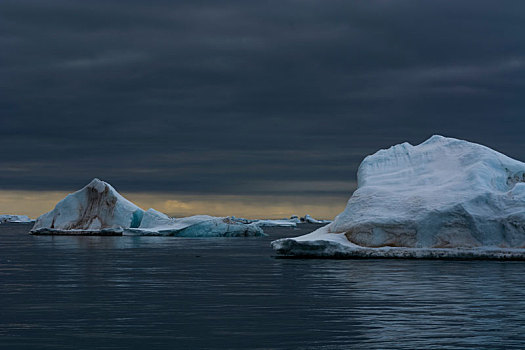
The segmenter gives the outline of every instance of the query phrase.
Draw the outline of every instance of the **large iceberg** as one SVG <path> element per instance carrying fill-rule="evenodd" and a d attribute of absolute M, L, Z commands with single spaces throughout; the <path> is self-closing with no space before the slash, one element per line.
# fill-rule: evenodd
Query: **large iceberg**
<path fill-rule="evenodd" d="M 0 216 L 0 224 L 5 223 L 29 223 L 34 221 L 27 216 L 25 215 L 13 215 L 3 214 L 1 215 Z"/>
<path fill-rule="evenodd" d="M 85 187 L 60 201 L 53 210 L 39 217 L 30 233 L 37 234 L 69 234 L 102 235 L 140 234 L 147 235 L 168 235 L 190 237 L 190 236 L 207 237 L 260 236 L 264 235 L 263 231 L 257 226 L 253 224 L 246 224 L 227 217 L 215 217 L 204 215 L 199 215 L 186 218 L 171 218 L 161 212 L 151 209 L 145 211 L 123 197 L 110 184 L 95 178 Z"/>
<path fill-rule="evenodd" d="M 452 138 L 434 136 L 416 147 L 408 143 L 399 144 L 366 157 L 358 169 L 358 187 L 349 200 L 345 210 L 335 218 L 334 222 L 307 235 L 272 242 L 273 248 L 280 254 L 292 256 L 344 257 L 464 258 L 525 259 L 525 164 L 482 145 Z"/>

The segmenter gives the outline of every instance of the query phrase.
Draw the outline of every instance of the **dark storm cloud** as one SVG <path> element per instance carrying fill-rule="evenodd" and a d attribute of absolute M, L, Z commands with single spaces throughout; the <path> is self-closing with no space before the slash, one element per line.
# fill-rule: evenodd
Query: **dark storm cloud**
<path fill-rule="evenodd" d="M 0 186 L 5 189 L 69 189 L 80 186 L 97 175 L 125 190 L 248 194 L 254 192 L 285 192 L 298 194 L 317 191 L 312 182 L 354 182 L 357 166 L 365 155 L 398 142 L 418 143 L 436 133 L 478 141 L 525 161 L 525 98 L 525 4 L 517 1 L 370 1 L 362 2 L 340 1 L 44 1 L 0 1 L 0 81 Z M 291 181 L 306 185 L 304 189 L 289 185 Z"/>

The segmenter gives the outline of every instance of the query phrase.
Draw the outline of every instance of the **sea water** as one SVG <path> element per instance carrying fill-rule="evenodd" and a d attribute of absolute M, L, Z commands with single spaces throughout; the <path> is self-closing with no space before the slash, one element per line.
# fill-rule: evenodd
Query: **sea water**
<path fill-rule="evenodd" d="M 525 262 L 401 260 L 298 260 L 276 258 L 269 245 L 271 240 L 307 233 L 319 226 L 305 224 L 297 228 L 266 228 L 269 237 L 200 239 L 165 237 L 102 237 L 32 236 L 27 233 L 32 225 L 22 224 L 0 224 L 0 349 L 60 349 L 83 348 L 114 349 L 220 349 L 241 348 L 264 349 L 406 349 L 426 348 L 473 349 L 525 348 Z"/>

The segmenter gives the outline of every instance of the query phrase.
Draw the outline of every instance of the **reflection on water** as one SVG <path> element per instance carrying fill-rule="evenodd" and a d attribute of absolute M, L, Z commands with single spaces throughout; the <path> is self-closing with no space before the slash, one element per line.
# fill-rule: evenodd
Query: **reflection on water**
<path fill-rule="evenodd" d="M 364 348 L 368 349 L 463 348 L 523 348 L 525 344 L 525 264 L 521 262 L 472 261 L 358 260 L 293 260 L 273 258 L 268 242 L 278 237 L 301 234 L 301 230 L 277 229 L 266 238 L 190 239 L 167 237 L 73 237 L 28 236 L 28 225 L 5 225 L 0 228 L 0 348 L 98 348 L 111 349 L 140 348 L 254 348 L 267 349 L 312 348 L 335 349 Z"/>

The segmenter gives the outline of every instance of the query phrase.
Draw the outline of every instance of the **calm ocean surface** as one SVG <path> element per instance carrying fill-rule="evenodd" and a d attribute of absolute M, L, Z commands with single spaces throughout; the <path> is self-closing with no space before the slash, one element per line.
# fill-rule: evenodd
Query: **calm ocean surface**
<path fill-rule="evenodd" d="M 525 349 L 525 262 L 381 260 L 295 260 L 274 258 L 269 243 L 273 239 L 298 235 L 313 229 L 315 225 L 303 225 L 301 229 L 273 229 L 267 238 L 186 239 L 165 237 L 56 237 L 27 235 L 31 225 L 0 225 L 0 349 L 54 349 L 87 348 L 110 349 L 176 349 L 216 348 L 293 349 L 419 349 L 423 348 L 478 349 Z"/>

